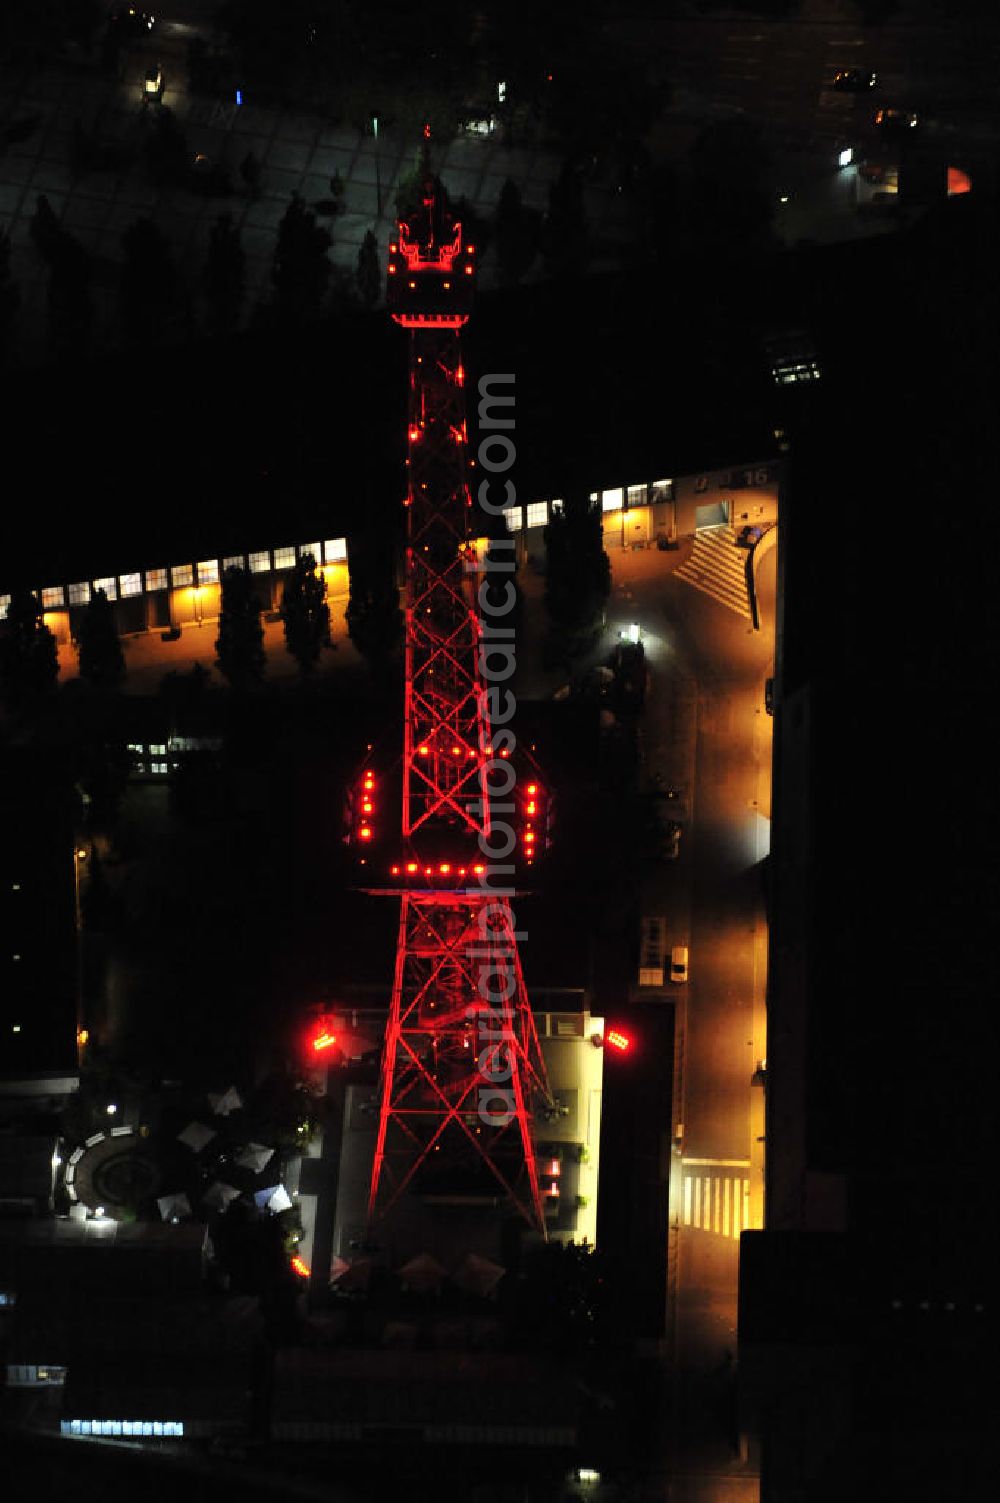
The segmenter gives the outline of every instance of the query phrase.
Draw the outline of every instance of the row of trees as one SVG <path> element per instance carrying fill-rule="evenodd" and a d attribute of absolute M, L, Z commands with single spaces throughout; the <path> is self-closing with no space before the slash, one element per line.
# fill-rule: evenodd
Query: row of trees
<path fill-rule="evenodd" d="M 56 639 L 45 622 L 39 598 L 26 589 L 12 593 L 6 618 L 0 625 L 0 697 L 9 708 L 19 708 L 37 700 L 55 687 L 59 671 Z M 216 642 L 217 665 L 228 681 L 236 688 L 252 687 L 263 679 L 265 660 L 261 607 L 248 570 L 230 567 L 223 577 L 218 638 Z M 304 676 L 313 672 L 330 637 L 330 615 L 326 582 L 310 554 L 300 559 L 286 581 L 280 612 L 287 650 L 296 660 Z M 103 589 L 95 589 L 80 619 L 77 637 L 80 678 L 99 689 L 116 689 L 125 677 L 126 666 L 112 605 Z"/>
<path fill-rule="evenodd" d="M 118 295 L 122 331 L 130 341 L 141 346 L 160 340 L 173 329 L 193 324 L 193 316 L 167 236 L 152 220 L 141 216 L 123 233 Z M 30 228 L 32 242 L 48 270 L 48 324 L 54 354 L 85 353 L 90 345 L 96 316 L 94 258 L 60 222 L 46 195 L 40 195 Z M 272 299 L 261 315 L 282 326 L 295 327 L 314 321 L 322 311 L 333 269 L 327 255 L 332 237 L 296 193 L 280 224 L 272 271 Z M 234 330 L 241 320 L 246 292 L 246 259 L 239 230 L 231 214 L 223 213 L 213 226 L 200 278 L 211 332 Z M 11 247 L 8 233 L 0 231 L 0 352 L 11 338 L 21 298 L 11 274 Z M 373 306 L 381 293 L 381 275 L 376 238 L 368 231 L 358 257 L 355 288 L 364 306 Z"/>
<path fill-rule="evenodd" d="M 546 606 L 562 650 L 569 656 L 600 619 L 611 586 L 610 563 L 603 547 L 601 516 L 585 491 L 569 491 L 562 512 L 553 517 L 546 530 L 547 571 Z M 373 530 L 352 551 L 351 592 L 346 618 L 351 639 L 368 662 L 383 669 L 400 645 L 403 624 L 395 581 L 394 545 L 390 534 Z M 54 689 L 59 671 L 56 638 L 46 624 L 39 598 L 23 589 L 12 594 L 6 619 L 0 625 L 0 697 L 9 708 L 20 708 Z M 266 669 L 261 605 L 248 570 L 231 567 L 223 575 L 216 659 L 220 672 L 235 689 L 247 690 L 261 683 Z M 288 652 L 295 658 L 304 676 L 313 673 L 331 636 L 326 581 L 310 554 L 300 558 L 286 581 L 280 612 Z M 112 605 L 103 589 L 95 589 L 80 619 L 77 637 L 80 677 L 94 687 L 109 690 L 119 687 L 127 670 Z"/>
<path fill-rule="evenodd" d="M 707 129 L 694 147 L 685 173 L 638 158 L 628 187 L 651 248 L 660 253 L 669 250 L 680 230 L 722 246 L 728 241 L 743 247 L 768 240 L 773 210 L 765 152 L 754 130 L 744 122 L 723 122 Z M 482 222 L 467 203 L 456 206 L 483 251 L 494 241 L 501 279 L 507 286 L 519 283 L 541 254 L 548 274 L 563 281 L 583 276 L 590 261 L 593 239 L 587 217 L 580 170 L 568 160 L 550 190 L 546 214 L 526 205 L 514 180 L 505 181 L 492 222 Z M 272 298 L 258 314 L 285 328 L 302 327 L 319 319 L 334 281 L 341 297 L 348 297 L 346 282 L 336 279 L 328 256 L 332 235 L 296 192 L 280 223 L 271 274 Z M 123 233 L 119 293 L 120 318 L 125 335 L 136 344 L 153 344 L 184 321 L 193 322 L 168 239 L 153 221 L 141 217 Z M 50 338 L 57 355 L 88 348 L 95 318 L 93 258 L 60 223 L 46 195 L 40 196 L 31 224 L 32 240 L 49 271 L 48 308 Z M 246 293 L 246 257 L 233 215 L 224 212 L 213 225 L 200 280 L 212 332 L 234 330 L 242 319 Z M 375 306 L 383 290 L 379 246 L 369 229 L 358 254 L 353 293 L 367 309 Z M 0 352 L 11 335 L 20 296 L 10 274 L 10 239 L 0 231 Z M 400 190 L 400 209 L 405 212 L 406 183 Z"/>

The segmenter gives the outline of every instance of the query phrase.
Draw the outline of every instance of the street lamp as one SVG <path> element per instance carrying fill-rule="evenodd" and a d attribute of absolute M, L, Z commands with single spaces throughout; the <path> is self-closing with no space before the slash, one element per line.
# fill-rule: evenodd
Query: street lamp
<path fill-rule="evenodd" d="M 73 858 L 74 868 L 74 908 L 76 939 L 76 1009 L 78 1057 L 89 1037 L 88 1031 L 83 1025 L 83 948 L 82 915 L 80 880 L 80 864 L 87 858 L 87 849 L 80 845 L 74 844 Z"/>
<path fill-rule="evenodd" d="M 372 119 L 375 148 L 376 185 L 377 201 L 377 213 L 379 218 L 381 218 L 382 208 L 380 175 L 380 166 L 378 142 L 378 116 L 373 114 Z"/>
<path fill-rule="evenodd" d="M 164 88 L 162 72 L 158 64 L 146 70 L 143 85 L 143 100 L 145 104 L 162 102 Z"/>

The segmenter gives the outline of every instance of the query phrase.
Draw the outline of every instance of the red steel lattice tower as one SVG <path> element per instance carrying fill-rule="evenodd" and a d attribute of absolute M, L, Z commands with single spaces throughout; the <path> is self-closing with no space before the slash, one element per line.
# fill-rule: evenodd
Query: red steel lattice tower
<path fill-rule="evenodd" d="M 383 1055 L 378 1128 L 369 1199 L 369 1224 L 386 1212 L 408 1186 L 420 1195 L 512 1203 L 544 1237 L 545 1227 L 531 1126 L 534 1109 L 553 1104 L 521 969 L 508 888 L 489 890 L 490 863 L 480 844 L 492 836 L 490 800 L 482 794 L 485 769 L 495 753 L 480 654 L 485 635 L 477 598 L 480 580 L 468 475 L 466 412 L 460 331 L 471 309 L 474 260 L 425 154 L 420 205 L 389 248 L 387 299 L 392 318 L 409 331 L 408 481 L 405 604 L 405 692 L 402 776 L 402 845 L 385 892 L 400 896 L 400 913 L 393 987 Z M 375 773 L 368 771 L 364 786 L 366 810 L 375 804 Z M 507 798 L 524 802 L 517 788 Z"/>

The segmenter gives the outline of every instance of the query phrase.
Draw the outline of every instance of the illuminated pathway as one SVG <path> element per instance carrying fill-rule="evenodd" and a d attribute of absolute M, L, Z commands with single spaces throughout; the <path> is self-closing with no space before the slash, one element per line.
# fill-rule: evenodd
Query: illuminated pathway
<path fill-rule="evenodd" d="M 641 726 L 644 783 L 651 788 L 654 778 L 685 792 L 687 805 L 679 859 L 655 866 L 643 882 L 642 913 L 666 919 L 667 945 L 688 944 L 690 980 L 667 990 L 678 1011 L 678 1068 L 674 1085 L 675 1141 L 671 1176 L 669 1269 L 672 1317 L 667 1346 L 679 1372 L 672 1414 L 663 1416 L 676 1438 L 669 1493 L 672 1499 L 755 1499 L 758 1487 L 753 1460 L 739 1458 L 734 1403 L 739 1232 L 763 1223 L 763 1092 L 751 1083 L 757 1063 L 765 1056 L 766 929 L 759 863 L 769 847 L 771 721 L 763 709 L 764 681 L 773 669 L 775 550 L 760 566 L 762 631 L 755 631 L 725 592 L 692 589 L 687 568 L 656 552 L 617 553 L 611 558 L 615 588 L 609 610 L 612 628 L 638 621 L 647 647 L 651 683 Z M 742 574 L 745 555 L 720 530 L 709 545 L 720 569 Z"/>

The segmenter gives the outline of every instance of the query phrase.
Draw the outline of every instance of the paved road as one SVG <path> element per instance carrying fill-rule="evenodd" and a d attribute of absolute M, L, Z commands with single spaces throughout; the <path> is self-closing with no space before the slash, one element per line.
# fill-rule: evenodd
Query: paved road
<path fill-rule="evenodd" d="M 693 570 L 690 542 L 679 555 L 650 552 L 615 555 L 612 626 L 637 620 L 646 640 L 651 682 L 643 725 L 644 775 L 684 789 L 689 803 L 680 859 L 653 872 L 646 883 L 643 911 L 665 916 L 669 944 L 689 944 L 690 982 L 674 989 L 682 1009 L 683 1066 L 674 1114 L 684 1133 L 671 1178 L 671 1220 L 676 1240 L 676 1354 L 679 1373 L 675 1497 L 755 1497 L 754 1466 L 736 1455 L 732 1359 L 735 1355 L 739 1232 L 748 1225 L 762 1225 L 762 1099 L 750 1081 L 757 1061 L 766 1054 L 763 1012 L 767 935 L 757 865 L 769 845 L 771 723 L 763 708 L 763 687 L 773 659 L 775 551 L 763 560 L 760 572 L 762 630 L 754 632 L 731 589 L 732 570 L 718 557 L 715 577 Z"/>

